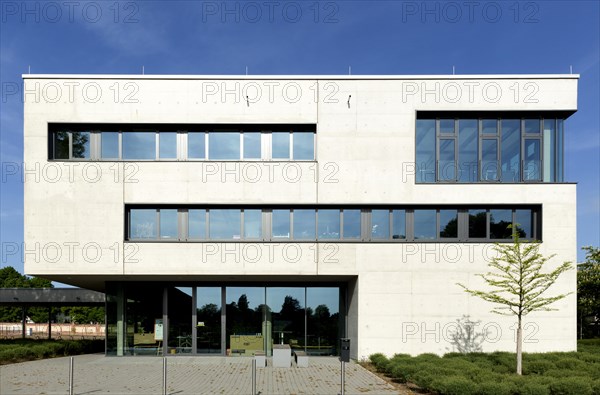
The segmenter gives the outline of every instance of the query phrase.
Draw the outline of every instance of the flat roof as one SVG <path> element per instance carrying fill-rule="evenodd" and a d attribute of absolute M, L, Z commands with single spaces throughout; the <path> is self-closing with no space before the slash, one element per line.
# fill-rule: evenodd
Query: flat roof
<path fill-rule="evenodd" d="M 445 74 L 441 75 L 174 75 L 152 74 L 23 74 L 22 79 L 129 79 L 152 80 L 438 80 L 442 79 L 453 80 L 491 79 L 495 80 L 502 79 L 579 79 L 579 74 L 469 74 L 449 75 Z"/>

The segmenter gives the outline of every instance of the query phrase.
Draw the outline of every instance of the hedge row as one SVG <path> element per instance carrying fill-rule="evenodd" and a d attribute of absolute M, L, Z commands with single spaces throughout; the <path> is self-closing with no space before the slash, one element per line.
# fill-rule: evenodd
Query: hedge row
<path fill-rule="evenodd" d="M 31 340 L 20 340 L 0 341 L 0 364 L 5 364 L 45 358 L 83 354 L 100 352 L 104 352 L 104 340 Z"/>
<path fill-rule="evenodd" d="M 600 395 L 600 341 L 589 341 L 579 345 L 580 352 L 561 353 L 523 354 L 523 376 L 514 374 L 516 362 L 515 354 L 502 352 L 465 354 L 449 353 L 442 357 L 432 354 L 423 354 L 415 357 L 405 354 L 397 354 L 389 359 L 382 354 L 374 354 L 369 358 L 377 370 L 401 382 L 411 382 L 423 389 L 440 395 Z"/>

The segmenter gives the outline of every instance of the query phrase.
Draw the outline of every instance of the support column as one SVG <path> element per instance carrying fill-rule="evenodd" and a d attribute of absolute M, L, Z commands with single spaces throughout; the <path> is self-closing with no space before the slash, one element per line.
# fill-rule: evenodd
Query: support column
<path fill-rule="evenodd" d="M 226 355 L 226 287 L 222 286 L 221 289 L 221 355 Z"/>
<path fill-rule="evenodd" d="M 163 336 L 162 349 L 163 347 L 162 353 L 163 357 L 168 355 L 168 333 L 169 329 L 168 314 L 168 288 L 166 285 L 163 289 Z"/>
<path fill-rule="evenodd" d="M 117 356 L 124 356 L 125 340 L 125 304 L 126 302 L 122 283 L 116 284 L 116 306 L 117 310 L 116 315 L 117 315 L 116 320 L 117 320 L 116 324 L 117 346 Z"/>

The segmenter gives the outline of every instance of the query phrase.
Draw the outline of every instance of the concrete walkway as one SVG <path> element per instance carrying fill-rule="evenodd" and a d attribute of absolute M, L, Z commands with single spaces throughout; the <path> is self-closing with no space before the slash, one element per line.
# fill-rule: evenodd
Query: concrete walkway
<path fill-rule="evenodd" d="M 74 358 L 74 394 L 162 394 L 162 358 L 150 357 L 106 357 L 102 355 L 83 355 Z M 251 358 L 201 357 L 171 357 L 167 359 L 168 369 L 168 394 L 251 394 Z M 257 369 L 257 392 L 262 395 L 281 394 L 340 394 L 340 363 L 336 357 L 312 357 L 307 368 L 299 368 L 294 365 L 290 368 L 274 368 L 270 366 Z M 68 394 L 68 378 L 69 358 L 52 359 L 0 366 L 0 394 Z M 348 363 L 346 367 L 346 394 L 398 394 L 397 390 L 378 377 L 355 363 Z"/>

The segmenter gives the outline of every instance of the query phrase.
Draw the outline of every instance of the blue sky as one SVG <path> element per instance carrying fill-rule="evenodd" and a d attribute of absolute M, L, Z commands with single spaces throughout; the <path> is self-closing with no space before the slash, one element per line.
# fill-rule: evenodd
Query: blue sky
<path fill-rule="evenodd" d="M 106 1 L 84 2 L 0 0 L 0 80 L 2 88 L 0 119 L 0 158 L 2 169 L 0 212 L 1 266 L 11 265 L 23 272 L 23 263 L 7 252 L 23 242 L 23 186 L 17 177 L 9 176 L 8 164 L 22 161 L 23 105 L 21 95 L 21 74 L 30 71 L 35 74 L 54 73 L 140 74 L 143 64 L 146 74 L 244 74 L 247 66 L 250 74 L 347 74 L 350 65 L 354 74 L 450 74 L 454 65 L 457 74 L 567 74 L 573 66 L 573 72 L 582 75 L 579 84 L 579 111 L 566 122 L 565 181 L 577 182 L 578 246 L 600 245 L 600 136 L 599 115 L 600 103 L 599 68 L 600 10 L 598 1 L 460 1 L 456 2 L 386 1 L 253 1 L 237 2 L 205 1 Z"/>

